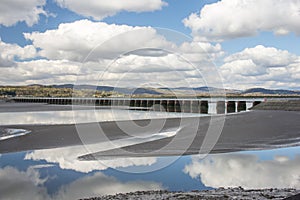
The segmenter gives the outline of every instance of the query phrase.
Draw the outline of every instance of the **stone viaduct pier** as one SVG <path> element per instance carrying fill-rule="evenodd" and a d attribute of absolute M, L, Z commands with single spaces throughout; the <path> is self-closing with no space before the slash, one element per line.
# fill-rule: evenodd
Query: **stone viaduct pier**
<path fill-rule="evenodd" d="M 254 106 L 262 102 L 264 99 L 240 99 L 236 98 L 228 99 L 209 98 L 195 99 L 187 99 L 155 98 L 59 98 L 37 97 L 14 97 L 10 99 L 18 103 L 22 102 L 25 103 L 42 103 L 64 105 L 90 105 L 104 107 L 116 107 L 133 110 L 150 110 L 155 111 L 178 112 L 192 113 L 213 114 L 218 114 L 231 113 L 245 111 Z"/>

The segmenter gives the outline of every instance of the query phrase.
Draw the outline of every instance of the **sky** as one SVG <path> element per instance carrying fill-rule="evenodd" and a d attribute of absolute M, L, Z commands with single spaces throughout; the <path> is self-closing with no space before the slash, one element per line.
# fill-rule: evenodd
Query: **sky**
<path fill-rule="evenodd" d="M 83 1 L 75 0 L 2 0 L 0 7 L 0 85 L 59 84 L 93 84 L 120 87 L 199 87 L 204 86 L 221 87 L 235 89 L 244 89 L 256 87 L 263 87 L 273 89 L 283 89 L 300 90 L 300 0 L 191 0 L 187 1 L 175 0 L 145 0 L 141 1 L 131 0 L 87 0 Z"/>

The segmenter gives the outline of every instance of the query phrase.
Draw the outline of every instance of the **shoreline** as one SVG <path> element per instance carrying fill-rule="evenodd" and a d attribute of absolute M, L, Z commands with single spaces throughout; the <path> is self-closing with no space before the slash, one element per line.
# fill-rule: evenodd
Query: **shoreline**
<path fill-rule="evenodd" d="M 272 100 L 264 102 L 262 102 L 259 104 L 253 107 L 252 110 L 276 110 L 293 111 L 300 111 L 300 100 L 294 100 L 286 99 L 288 100 L 275 101 L 277 100 Z"/>
<path fill-rule="evenodd" d="M 199 191 L 183 192 L 159 191 L 140 191 L 128 193 L 121 193 L 113 195 L 107 195 L 99 197 L 84 198 L 80 200 L 98 200 L 129 199 L 133 200 L 144 199 L 154 200 L 159 199 L 200 199 L 211 200 L 236 199 L 240 200 L 249 199 L 258 199 L 262 200 L 266 199 L 283 200 L 294 200 L 299 199 L 300 195 L 300 190 L 292 189 L 291 188 L 281 189 L 272 188 L 270 189 L 244 189 L 240 187 L 235 188 L 220 188 L 216 189 Z"/>

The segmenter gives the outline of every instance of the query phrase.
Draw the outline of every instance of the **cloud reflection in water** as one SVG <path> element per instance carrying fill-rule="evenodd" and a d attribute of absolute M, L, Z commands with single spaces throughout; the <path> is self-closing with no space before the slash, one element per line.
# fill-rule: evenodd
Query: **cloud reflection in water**
<path fill-rule="evenodd" d="M 236 187 L 241 186 L 248 189 L 265 188 L 300 188 L 300 155 L 297 155 L 293 158 L 282 156 L 276 156 L 271 160 L 260 160 L 257 155 L 244 154 L 240 154 L 229 154 L 211 155 L 201 161 L 197 156 L 192 156 L 192 162 L 184 167 L 184 172 L 188 174 L 193 178 L 199 177 L 204 185 L 215 188 L 222 187 Z"/>
<path fill-rule="evenodd" d="M 174 118 L 182 117 L 201 116 L 201 114 L 193 113 L 182 113 L 162 112 L 158 112 L 152 111 L 144 112 L 128 110 L 99 109 L 101 110 L 82 110 L 60 111 L 51 111 L 29 112 L 24 112 L 0 113 L 0 125 L 13 125 L 36 124 L 34 125 L 43 124 L 47 125 L 52 124 L 65 124 L 86 123 L 96 122 L 115 121 L 133 120 L 148 119 Z"/>
<path fill-rule="evenodd" d="M 57 193 L 50 195 L 47 193 L 47 189 L 44 185 L 48 178 L 41 178 L 41 176 L 38 168 L 30 167 L 25 171 L 20 171 L 13 167 L 6 167 L 0 170 L 0 192 L 1 196 L 0 199 L 10 200 L 11 199 L 16 200 L 27 199 L 38 200 L 42 199 L 47 200 L 62 200 L 77 199 L 87 197 L 91 197 L 111 194 L 122 193 L 145 190 L 159 190 L 163 189 L 162 184 L 150 181 L 134 181 L 122 182 L 111 176 L 107 176 L 100 172 L 97 172 L 92 175 L 82 177 L 71 183 L 61 187 Z"/>
<path fill-rule="evenodd" d="M 70 147 L 58 148 L 54 149 L 42 150 L 37 150 L 30 152 L 25 155 L 25 160 L 33 160 L 37 161 L 40 160 L 44 160 L 50 163 L 57 163 L 61 169 L 69 169 L 74 170 L 80 172 L 87 173 L 96 170 L 104 170 L 110 167 L 113 168 L 121 167 L 138 166 L 145 166 L 154 164 L 156 162 L 156 158 L 153 157 L 149 158 L 120 158 L 108 160 L 104 160 L 86 161 L 77 159 L 80 155 L 88 153 L 84 146 L 72 146 Z"/>

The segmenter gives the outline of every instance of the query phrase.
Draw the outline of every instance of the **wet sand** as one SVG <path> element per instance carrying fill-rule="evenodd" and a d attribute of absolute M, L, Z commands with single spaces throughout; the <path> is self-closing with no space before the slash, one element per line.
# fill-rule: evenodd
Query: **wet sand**
<path fill-rule="evenodd" d="M 216 144 L 212 150 L 212 153 L 229 152 L 234 151 L 276 148 L 286 146 L 300 145 L 300 111 L 270 110 L 252 110 L 254 111 L 235 114 L 226 115 L 224 126 Z M 210 142 L 214 142 L 214 136 L 203 146 L 203 141 L 206 135 L 211 120 L 222 120 L 222 116 L 212 117 L 207 116 L 203 117 L 193 117 L 182 119 L 175 118 L 166 120 L 162 130 L 164 131 L 181 126 L 182 128 L 175 137 L 167 138 L 151 142 L 125 147 L 104 152 L 94 152 L 94 154 L 82 156 L 81 158 L 86 160 L 109 156 L 152 156 L 175 155 L 205 153 L 210 150 Z M 73 123 L 69 125 L 31 125 L 1 126 L 0 128 L 15 128 L 31 130 L 32 133 L 21 137 L 0 141 L 0 153 L 52 148 L 75 145 L 79 145 L 83 143 L 77 132 L 76 127 Z M 66 110 L 71 109 L 71 106 L 61 106 L 41 104 L 5 103 L 0 103 L 0 112 L 13 112 Z M 88 128 L 91 126 L 100 125 L 110 140 L 113 140 L 131 137 L 121 130 L 116 122 L 101 122 L 95 123 L 82 124 L 81 128 Z M 83 142 L 86 144 L 101 140 L 101 138 L 92 138 L 96 136 L 92 134 Z M 148 124 L 150 120 L 136 120 L 135 123 L 143 127 Z M 140 128 L 131 128 L 132 133 L 139 134 Z M 131 121 L 118 122 L 125 126 L 131 123 Z M 151 121 L 162 120 L 160 119 L 155 119 Z M 197 130 L 193 131 L 196 126 Z"/>
<path fill-rule="evenodd" d="M 251 150 L 268 149 L 291 146 L 300 145 L 300 126 L 299 122 L 300 118 L 300 112 L 286 111 L 254 111 L 226 116 L 225 123 L 220 136 L 216 144 L 210 153 L 223 153 L 236 151 Z M 210 144 L 203 145 L 203 140 L 206 134 L 208 124 L 210 119 L 208 117 L 200 118 L 200 125 L 195 138 L 194 138 L 192 143 L 186 150 L 185 146 L 193 135 L 190 133 L 188 127 L 179 133 L 177 139 L 171 138 L 164 139 L 157 141 L 145 143 L 97 153 L 81 157 L 81 159 L 87 159 L 100 158 L 112 156 L 116 157 L 121 156 L 135 156 L 139 157 L 152 156 L 165 156 L 188 154 L 209 153 L 210 149 Z M 190 119 L 185 122 L 188 123 L 194 123 L 195 119 Z M 168 148 L 162 149 L 165 145 L 172 143 Z M 169 123 L 175 123 L 172 119 Z"/>

